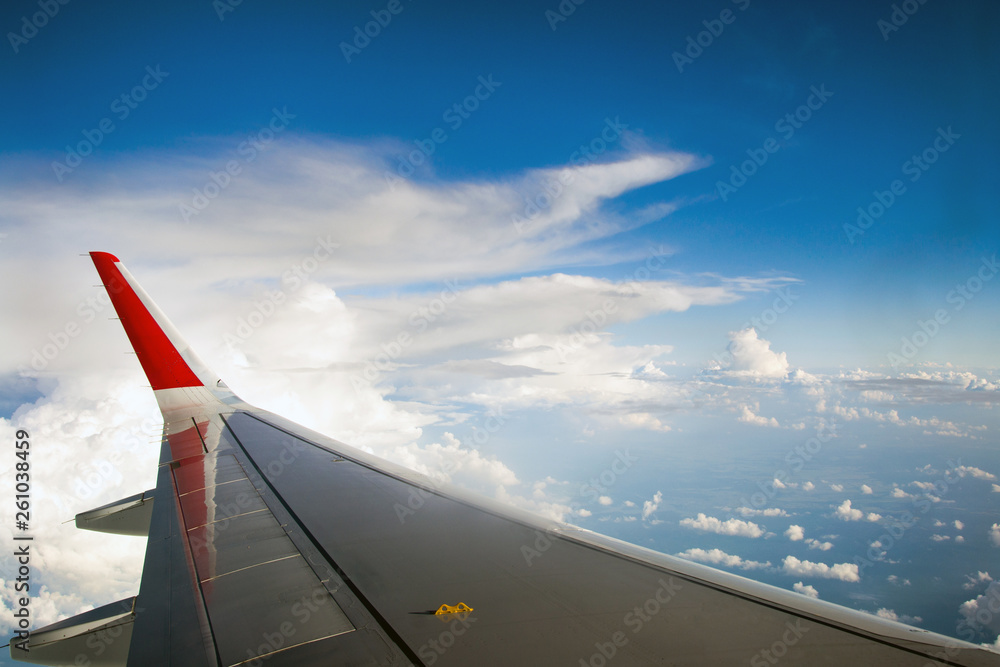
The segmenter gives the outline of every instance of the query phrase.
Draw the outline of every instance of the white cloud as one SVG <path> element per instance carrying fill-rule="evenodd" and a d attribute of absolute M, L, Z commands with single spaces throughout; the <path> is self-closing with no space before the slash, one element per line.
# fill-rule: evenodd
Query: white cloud
<path fill-rule="evenodd" d="M 841 484 L 830 484 L 831 491 L 832 490 L 836 492 L 841 492 L 844 490 L 844 486 Z"/>
<path fill-rule="evenodd" d="M 993 580 L 989 573 L 984 571 L 979 571 L 974 575 L 966 575 L 967 582 L 963 585 L 963 589 L 970 590 L 978 586 L 983 583 L 989 583 Z"/>
<path fill-rule="evenodd" d="M 806 585 L 802 582 L 796 582 L 793 586 L 793 591 L 804 595 L 811 598 L 818 599 L 819 595 L 817 589 L 810 585 Z"/>
<path fill-rule="evenodd" d="M 922 618 L 918 616 L 899 615 L 893 610 L 885 608 L 880 608 L 874 614 L 880 618 L 881 618 L 906 624 L 913 624 L 922 622 Z"/>
<path fill-rule="evenodd" d="M 845 521 L 855 521 L 866 520 L 872 522 L 878 521 L 883 517 L 876 513 L 865 513 L 852 507 L 852 501 L 848 499 L 844 501 L 841 505 L 835 509 L 834 516 Z"/>
<path fill-rule="evenodd" d="M 657 491 L 654 495 L 652 499 L 644 502 L 642 512 L 642 519 L 647 520 L 659 507 L 659 505 L 662 501 L 663 496 L 661 491 Z"/>
<path fill-rule="evenodd" d="M 994 546 L 1000 547 L 1000 523 L 994 523 L 989 530 L 989 535 L 990 539 Z"/>
<path fill-rule="evenodd" d="M 881 412 L 865 407 L 859 409 L 851 408 L 850 415 L 841 412 L 840 416 L 848 420 L 862 417 L 882 423 L 891 424 L 902 427 L 915 427 L 922 428 L 925 435 L 934 435 L 950 437 L 961 437 L 972 438 L 977 437 L 972 433 L 987 430 L 985 425 L 974 426 L 970 425 L 965 426 L 935 417 L 924 419 L 914 416 L 904 418 L 900 416 L 898 410 L 890 410 L 886 412 Z"/>
<path fill-rule="evenodd" d="M 1000 493 L 1000 485 L 996 484 L 992 484 L 992 492 L 996 492 Z"/>
<path fill-rule="evenodd" d="M 682 153 L 626 154 L 618 160 L 576 167 L 529 170 L 503 179 L 443 183 L 408 181 L 388 188 L 384 175 L 400 145 L 384 142 L 375 148 L 287 136 L 267 146 L 267 158 L 247 163 L 225 192 L 189 222 L 182 218 L 178 204 L 191 201 L 190 183 L 199 183 L 226 158 L 200 146 L 187 146 L 182 156 L 165 152 L 140 159 L 124 159 L 103 179 L 96 176 L 80 187 L 50 187 L 43 190 L 44 206 L 37 191 L 5 192 L 5 210 L 19 218 L 36 218 L 42 226 L 57 226 L 68 211 L 76 211 L 78 220 L 100 244 L 113 237 L 123 254 L 138 255 L 145 245 L 154 247 L 167 264 L 190 257 L 192 249 L 187 232 L 196 223 L 203 247 L 233 247 L 235 239 L 245 255 L 296 258 L 298 239 L 333 233 L 336 241 L 351 250 L 323 269 L 336 283 L 387 283 L 434 280 L 486 273 L 495 274 L 550 264 L 554 255 L 566 255 L 566 261 L 589 262 L 594 251 L 572 249 L 585 242 L 616 233 L 635 224 L 599 210 L 603 202 L 639 187 L 671 179 L 707 163 Z M 564 174 L 572 177 L 551 205 L 516 229 L 511 216 L 524 213 L 525 202 L 543 191 L 543 185 Z M 219 269 L 233 279 L 248 271 L 230 252 Z M 138 218 L 155 237 L 153 244 L 142 234 L 115 233 L 130 228 Z M 277 221 L 294 221 L 296 234 L 272 234 Z"/>
<path fill-rule="evenodd" d="M 161 421 L 151 392 L 137 391 L 134 374 L 111 372 L 62 377 L 46 398 L 20 408 L 11 421 L 0 418 L 0 436 L 7 442 L 15 442 L 14 424 L 30 433 L 32 470 L 46 472 L 32 476 L 31 526 L 35 544 L 44 545 L 31 562 L 33 583 L 31 602 L 33 624 L 39 627 L 92 607 L 137 594 L 145 549 L 144 538 L 109 535 L 78 529 L 69 521 L 74 515 L 154 487 Z M 13 577 L 0 579 L 0 631 L 10 632 L 11 611 L 22 594 L 15 591 Z M 7 544 L 13 544 L 14 502 L 0 508 L 0 533 Z M 13 547 L 0 555 L 0 572 L 17 572 Z M 0 466 L 2 477 L 13 480 L 13 465 L 5 460 Z"/>
<path fill-rule="evenodd" d="M 896 399 L 892 394 L 879 390 L 867 390 L 860 392 L 859 397 L 863 401 L 879 403 L 893 403 Z"/>
<path fill-rule="evenodd" d="M 572 517 L 577 515 L 574 508 L 563 502 L 557 500 L 541 499 L 534 497 L 529 498 L 519 494 L 511 494 L 505 486 L 498 486 L 493 495 L 498 501 L 526 510 L 555 521 L 569 521 Z"/>
<path fill-rule="evenodd" d="M 756 330 L 752 327 L 729 333 L 730 342 L 727 349 L 730 359 L 728 370 L 731 374 L 755 378 L 785 378 L 789 372 L 789 364 L 785 353 L 775 353 L 770 348 L 770 342 L 759 338 Z"/>
<path fill-rule="evenodd" d="M 933 541 L 937 542 L 950 541 L 952 537 L 938 534 L 934 534 L 929 538 Z"/>
<path fill-rule="evenodd" d="M 836 510 L 834 515 L 838 518 L 847 521 L 858 521 L 862 519 L 864 514 L 862 511 L 852 508 L 852 502 L 848 499 L 843 502 Z"/>
<path fill-rule="evenodd" d="M 813 538 L 805 539 L 805 542 L 809 548 L 822 551 L 827 551 L 833 548 L 833 543 L 828 541 L 824 541 L 822 542 Z"/>
<path fill-rule="evenodd" d="M 954 527 L 958 530 L 963 530 L 964 528 L 964 524 L 962 521 L 958 520 L 954 520 L 953 523 Z"/>
<path fill-rule="evenodd" d="M 796 525 L 792 525 L 783 533 L 792 541 L 800 541 L 804 539 L 804 530 L 802 526 Z"/>
<path fill-rule="evenodd" d="M 861 487 L 861 490 L 863 494 L 868 495 L 872 494 L 873 492 L 872 488 L 868 485 L 864 483 Z"/>
<path fill-rule="evenodd" d="M 740 422 L 761 426 L 774 427 L 778 427 L 780 426 L 777 420 L 773 417 L 767 418 L 754 414 L 746 404 L 741 407 L 741 412 L 738 418 Z"/>
<path fill-rule="evenodd" d="M 731 555 L 719 549 L 706 550 L 698 548 L 692 548 L 677 554 L 678 557 L 700 562 L 737 568 L 745 570 L 763 569 L 771 566 L 771 562 L 762 562 L 750 560 L 746 560 L 736 555 Z"/>
<path fill-rule="evenodd" d="M 612 498 L 608 496 L 600 496 L 598 499 L 599 504 L 604 506 L 608 506 L 613 503 Z"/>
<path fill-rule="evenodd" d="M 665 432 L 672 430 L 671 426 L 663 423 L 655 416 L 647 412 L 633 412 L 618 416 L 618 419 L 620 424 L 628 428 Z"/>
<path fill-rule="evenodd" d="M 803 483 L 801 488 L 806 491 L 811 491 L 815 489 L 815 485 L 812 481 L 808 481 L 804 483 Z"/>
<path fill-rule="evenodd" d="M 484 492 L 489 492 L 499 486 L 518 486 L 520 482 L 514 472 L 500 461 L 493 457 L 487 457 L 477 450 L 466 447 L 453 434 L 445 432 L 443 437 L 444 443 L 432 443 L 422 447 L 412 443 L 385 450 L 380 454 L 395 462 L 427 475 L 440 481 L 460 483 L 464 486 Z"/>
<path fill-rule="evenodd" d="M 787 574 L 798 576 L 810 576 L 835 579 L 848 582 L 855 582 L 860 581 L 858 565 L 853 563 L 842 563 L 831 566 L 826 564 L 800 560 L 794 556 L 788 555 L 782 563 L 782 570 Z"/>
<path fill-rule="evenodd" d="M 996 614 L 997 602 L 1000 598 L 1000 582 L 992 581 L 987 587 L 983 594 L 961 604 L 958 611 L 965 619 L 968 624 L 978 627 L 991 628 L 995 631 L 1000 630 L 1000 614 Z"/>
<path fill-rule="evenodd" d="M 714 517 L 707 516 L 703 513 L 698 513 L 697 518 L 686 518 L 679 521 L 680 525 L 702 531 L 725 535 L 730 535 L 756 538 L 764 535 L 764 531 L 758 524 L 733 518 L 723 521 Z"/>
<path fill-rule="evenodd" d="M 995 480 L 998 478 L 993 474 L 976 467 L 970 466 L 962 465 L 954 468 L 953 471 L 961 477 L 970 476 L 974 478 L 986 480 Z"/>
<path fill-rule="evenodd" d="M 763 516 L 767 517 L 788 516 L 788 514 L 785 510 L 777 508 L 754 509 L 747 507 L 738 507 L 735 511 L 742 516 Z"/>

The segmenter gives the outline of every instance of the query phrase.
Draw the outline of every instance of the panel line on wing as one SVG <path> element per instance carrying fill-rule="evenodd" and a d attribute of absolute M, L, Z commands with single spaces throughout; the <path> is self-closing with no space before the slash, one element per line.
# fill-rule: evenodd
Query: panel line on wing
<path fill-rule="evenodd" d="M 249 452 L 230 422 L 230 418 L 241 415 L 253 417 L 250 413 L 238 411 L 231 414 L 221 415 L 235 443 L 246 457 L 249 465 L 253 467 L 255 473 L 252 478 L 259 481 L 300 530 L 301 534 L 336 574 L 337 578 L 346 585 L 355 600 L 359 601 L 368 616 L 393 645 L 397 647 L 414 666 L 427 665 L 383 616 L 375 605 L 368 599 L 300 520 L 294 510 L 275 489 L 265 469 Z M 314 444 L 278 429 L 282 433 L 307 446 L 315 447 Z M 258 420 L 263 426 L 267 423 Z"/>
<path fill-rule="evenodd" d="M 248 476 L 220 416 L 216 413 L 206 422 L 195 422 L 197 429 L 187 428 L 183 432 L 199 431 L 211 422 L 218 422 L 218 443 L 210 452 L 174 461 L 166 469 L 170 475 L 182 530 L 178 536 L 184 542 L 186 554 L 193 567 L 193 582 L 204 604 L 213 641 L 221 664 L 228 665 L 246 662 L 248 653 L 256 660 L 265 655 L 254 651 L 262 638 L 279 631 L 283 624 L 295 619 L 294 636 L 288 648 L 354 631 L 355 627 L 289 537 L 285 528 L 274 516 Z M 295 605 L 308 600 L 320 606 L 305 620 L 295 617 Z M 175 429 L 184 425 L 174 422 Z"/>
<path fill-rule="evenodd" d="M 206 578 L 207 579 L 200 579 L 201 583 L 216 581 L 223 577 L 239 573 L 276 562 L 293 558 L 302 558 L 301 554 L 297 553 L 266 561 L 263 561 L 258 563 Z"/>

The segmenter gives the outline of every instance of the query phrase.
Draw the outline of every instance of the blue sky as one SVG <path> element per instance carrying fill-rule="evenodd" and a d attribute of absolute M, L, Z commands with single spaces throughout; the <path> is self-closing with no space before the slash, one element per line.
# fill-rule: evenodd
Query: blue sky
<path fill-rule="evenodd" d="M 43 617 L 55 617 L 133 593 L 143 546 L 132 542 L 113 563 L 68 563 L 89 542 L 54 524 L 152 483 L 154 454 L 130 445 L 133 461 L 112 448 L 150 437 L 151 402 L 92 288 L 96 276 L 81 252 L 104 249 L 121 257 L 201 354 L 245 398 L 377 453 L 527 507 L 670 553 L 713 548 L 767 566 L 736 571 L 874 613 L 880 609 L 949 635 L 1000 572 L 985 573 L 1000 547 L 997 436 L 1000 300 L 996 190 L 998 9 L 991 2 L 941 3 L 886 3 L 700 2 L 696 3 L 512 2 L 488 7 L 406 0 L 368 3 L 53 3 L 16 1 L 0 9 L 0 74 L 8 94 L 0 114 L 0 268 L 5 281 L 2 367 L 4 429 L 31 427 L 49 447 L 52 467 L 40 514 L 52 520 Z M 887 556 L 854 581 L 817 576 L 786 557 L 835 565 L 865 554 L 894 517 L 944 477 L 957 480 Z M 782 467 L 785 454 L 832 424 L 839 435 L 764 507 L 739 504 Z M 597 502 L 579 490 L 627 445 L 644 461 Z M 941 558 L 957 564 L 954 572 L 917 590 L 897 582 L 928 580 Z M 75 584 L 104 567 L 117 573 L 103 586 Z M 1000 628 L 975 627 L 975 641 L 994 642 Z M 761 535 L 734 523 L 758 521 Z M 858 228 L 859 207 L 873 217 Z"/>
<path fill-rule="evenodd" d="M 670 218 L 601 240 L 618 248 L 650 242 L 667 244 L 679 250 L 671 268 L 686 272 L 793 274 L 807 282 L 809 302 L 800 304 L 809 321 L 826 320 L 821 330 L 801 323 L 790 340 L 810 331 L 814 346 L 796 351 L 825 366 L 845 361 L 826 352 L 860 336 L 848 322 L 862 321 L 883 332 L 882 347 L 908 332 L 928 301 L 945 294 L 996 249 L 995 203 L 989 196 L 998 173 L 986 146 L 996 145 L 995 90 L 989 79 L 997 64 L 989 33 L 997 12 L 985 2 L 955 10 L 927 5 L 885 37 L 877 22 L 891 19 L 892 8 L 869 3 L 808 8 L 778 3 L 726 3 L 685 5 L 585 3 L 552 30 L 545 3 L 514 3 L 488 9 L 401 3 L 399 13 L 348 63 L 341 47 L 383 7 L 365 4 L 295 3 L 281 7 L 244 3 L 223 14 L 202 1 L 159 9 L 106 3 L 84 10 L 69 4 L 0 64 L 15 101 L 5 106 L 1 146 L 16 165 L 10 177 L 52 181 L 51 163 L 107 117 L 116 126 L 80 169 L 65 177 L 70 187 L 83 187 L 107 163 L 162 151 L 204 151 L 204 142 L 257 133 L 276 107 L 294 115 L 288 131 L 364 145 L 391 138 L 399 143 L 384 156 L 391 162 L 440 127 L 448 133 L 416 180 L 504 179 L 525 169 L 567 164 L 572 153 L 598 135 L 607 117 L 628 125 L 631 144 L 692 153 L 707 165 L 679 179 L 637 188 L 613 204 L 628 211 L 667 199 L 687 204 Z M 988 327 L 968 327 L 927 349 L 927 356 L 978 364 Z M 854 244 L 843 228 L 898 178 L 907 190 Z M 717 185 L 773 136 L 780 147 L 739 190 L 721 201 Z M 124 120 L 109 107 L 142 80 L 147 66 L 160 67 L 168 76 Z M 914 183 L 903 164 L 933 144 L 939 128 L 950 128 L 959 139 Z M 474 92 L 480 75 L 501 83 L 456 130 L 442 119 L 445 112 Z M 833 95 L 788 137 L 774 126 L 808 100 L 812 86 L 823 86 Z M 708 28 L 725 28 L 679 73 L 673 54 L 690 51 L 689 42 Z M 851 350 L 863 362 L 879 359 L 869 332 Z M 16 27 L 35 5 L 12 3 L 3 24 Z M 998 312 L 994 294 L 986 292 L 975 306 L 980 316 Z M 597 159 L 607 160 L 626 149 L 618 139 Z M 733 23 L 715 23 L 727 8 Z"/>

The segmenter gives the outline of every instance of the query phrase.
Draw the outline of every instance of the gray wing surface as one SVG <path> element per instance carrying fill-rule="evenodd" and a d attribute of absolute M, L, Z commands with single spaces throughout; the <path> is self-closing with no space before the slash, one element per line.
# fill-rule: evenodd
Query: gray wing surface
<path fill-rule="evenodd" d="M 156 489 L 77 516 L 80 527 L 149 536 L 139 595 L 32 632 L 29 640 L 11 643 L 12 657 L 37 664 L 220 667 L 243 665 L 548 665 L 587 666 L 743 664 L 757 665 L 1000 665 L 1000 656 L 981 647 L 868 615 L 545 519 L 434 481 L 244 403 L 205 367 L 116 257 L 91 253 L 160 405 L 165 422 Z"/>
<path fill-rule="evenodd" d="M 960 642 L 823 603 L 791 593 L 527 515 L 419 480 L 418 475 L 380 463 L 356 450 L 260 411 L 229 414 L 225 421 L 265 488 L 281 503 L 360 599 L 364 600 L 425 665 L 596 665 L 775 664 L 842 665 L 846 664 L 927 665 L 931 658 L 941 664 L 997 664 L 995 655 Z M 438 604 L 465 601 L 474 610 L 455 618 L 429 614 Z M 288 463 L 276 464 L 275 451 L 288 452 Z"/>

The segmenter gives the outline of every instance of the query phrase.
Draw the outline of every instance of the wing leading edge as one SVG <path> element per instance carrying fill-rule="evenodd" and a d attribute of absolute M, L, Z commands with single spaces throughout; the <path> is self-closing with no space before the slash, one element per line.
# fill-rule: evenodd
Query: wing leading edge
<path fill-rule="evenodd" d="M 83 655 L 93 664 L 162 665 L 500 665 L 523 664 L 609 665 L 751 664 L 1000 665 L 1000 655 L 964 642 L 871 616 L 531 515 L 419 475 L 242 402 L 201 361 L 119 261 L 107 252 L 91 254 L 160 405 L 165 422 L 156 490 L 81 515 L 92 526 L 150 526 L 139 596 L 86 614 L 34 632 L 27 652 L 11 650 L 12 658 L 53 665 Z M 115 655 L 95 655 L 86 645 L 125 623 Z M 468 603 L 470 612 L 434 614 L 442 604 Z"/>

